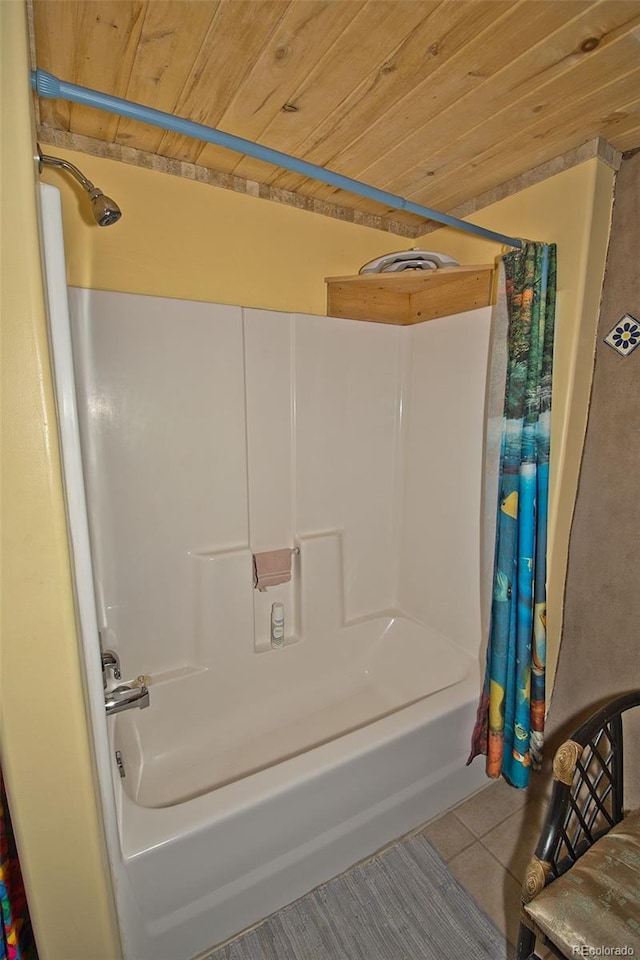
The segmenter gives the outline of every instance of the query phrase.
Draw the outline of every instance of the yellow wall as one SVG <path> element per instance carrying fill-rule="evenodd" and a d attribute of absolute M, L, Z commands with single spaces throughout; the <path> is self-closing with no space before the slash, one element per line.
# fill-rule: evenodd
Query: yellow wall
<path fill-rule="evenodd" d="M 0 2 L 2 118 L 2 535 L 1 732 L 2 766 L 41 960 L 116 960 L 121 954 L 115 924 L 100 820 L 98 816 L 76 638 L 54 406 L 52 394 L 39 256 L 24 3 L 20 0 Z"/>
<path fill-rule="evenodd" d="M 552 419 L 549 520 L 548 618 L 548 694 L 553 684 L 560 642 L 570 528 L 577 488 L 592 379 L 596 332 L 609 233 L 615 175 L 611 168 L 598 159 L 592 159 L 494 204 L 469 218 L 475 223 L 508 235 L 555 243 L 558 247 L 558 285 Z M 496 254 L 496 244 L 444 227 L 416 242 L 419 246 L 446 251 L 465 263 L 489 263 Z"/>
<path fill-rule="evenodd" d="M 91 218 L 86 195 L 67 173 L 46 166 L 41 179 L 61 188 L 68 278 L 71 285 L 318 314 L 326 313 L 325 276 L 355 274 L 362 264 L 378 255 L 411 246 L 404 238 L 261 199 L 115 161 L 43 146 L 41 150 L 69 160 L 121 206 L 123 219 L 108 228 L 97 228 Z"/>

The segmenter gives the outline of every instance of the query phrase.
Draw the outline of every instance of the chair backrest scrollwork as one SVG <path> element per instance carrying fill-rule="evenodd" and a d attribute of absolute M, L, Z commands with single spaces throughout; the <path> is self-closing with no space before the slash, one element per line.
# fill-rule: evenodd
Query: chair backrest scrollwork
<path fill-rule="evenodd" d="M 545 882 L 548 883 L 568 870 L 575 861 L 600 837 L 623 818 L 623 745 L 622 714 L 630 708 L 640 704 L 640 691 L 635 691 L 617 698 L 585 722 L 556 751 L 553 764 L 554 784 L 546 820 L 534 857 L 545 866 Z"/>

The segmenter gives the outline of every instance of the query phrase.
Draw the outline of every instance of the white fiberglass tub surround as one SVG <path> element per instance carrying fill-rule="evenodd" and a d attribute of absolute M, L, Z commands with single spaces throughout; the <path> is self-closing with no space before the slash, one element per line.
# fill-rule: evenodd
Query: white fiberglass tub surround
<path fill-rule="evenodd" d="M 479 766 L 464 768 L 478 691 L 480 482 L 489 315 L 488 309 L 407 328 L 114 293 L 74 290 L 69 292 L 78 413 L 68 392 L 72 371 L 54 355 L 64 443 L 72 446 L 78 416 L 86 495 L 64 456 L 81 610 L 96 609 L 102 644 L 119 652 L 124 678 L 150 676 L 151 706 L 104 718 L 100 677 L 89 677 L 107 831 L 127 960 L 189 960 L 473 792 L 485 778 Z M 291 582 L 260 592 L 253 588 L 252 554 L 285 547 L 295 548 Z M 285 606 L 286 640 L 280 650 L 270 647 L 270 606 L 277 601 Z M 94 587 L 87 583 L 88 556 L 75 543 L 85 508 L 91 536 Z M 87 662 L 96 665 L 96 637 L 89 612 L 82 617 Z M 51 295 L 54 353 L 68 317 Z M 121 753 L 126 777 L 119 778 L 114 752 Z"/>

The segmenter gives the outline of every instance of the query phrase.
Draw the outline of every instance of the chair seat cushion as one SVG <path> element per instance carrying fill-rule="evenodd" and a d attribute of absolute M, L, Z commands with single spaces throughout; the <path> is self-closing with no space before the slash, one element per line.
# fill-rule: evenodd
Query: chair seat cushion
<path fill-rule="evenodd" d="M 640 956 L 640 809 L 630 814 L 590 848 L 566 873 L 546 886 L 524 909 L 536 926 L 567 956 Z M 609 953 L 603 954 L 602 947 L 611 948 Z"/>

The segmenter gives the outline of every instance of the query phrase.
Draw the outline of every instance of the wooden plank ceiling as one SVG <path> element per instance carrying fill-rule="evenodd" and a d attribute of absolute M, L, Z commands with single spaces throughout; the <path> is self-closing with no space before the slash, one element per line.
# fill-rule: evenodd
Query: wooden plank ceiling
<path fill-rule="evenodd" d="M 36 65 L 63 79 L 207 124 L 299 157 L 448 213 L 521 175 L 600 137 L 621 152 L 640 146 L 640 0 L 32 0 L 32 22 Z M 267 185 L 260 193 L 324 201 L 340 210 L 386 217 L 411 236 L 424 232 L 426 221 L 233 152 L 89 108 L 58 101 L 39 100 L 41 141 L 65 143 L 100 152 L 106 143 L 206 167 L 211 170 Z"/>

